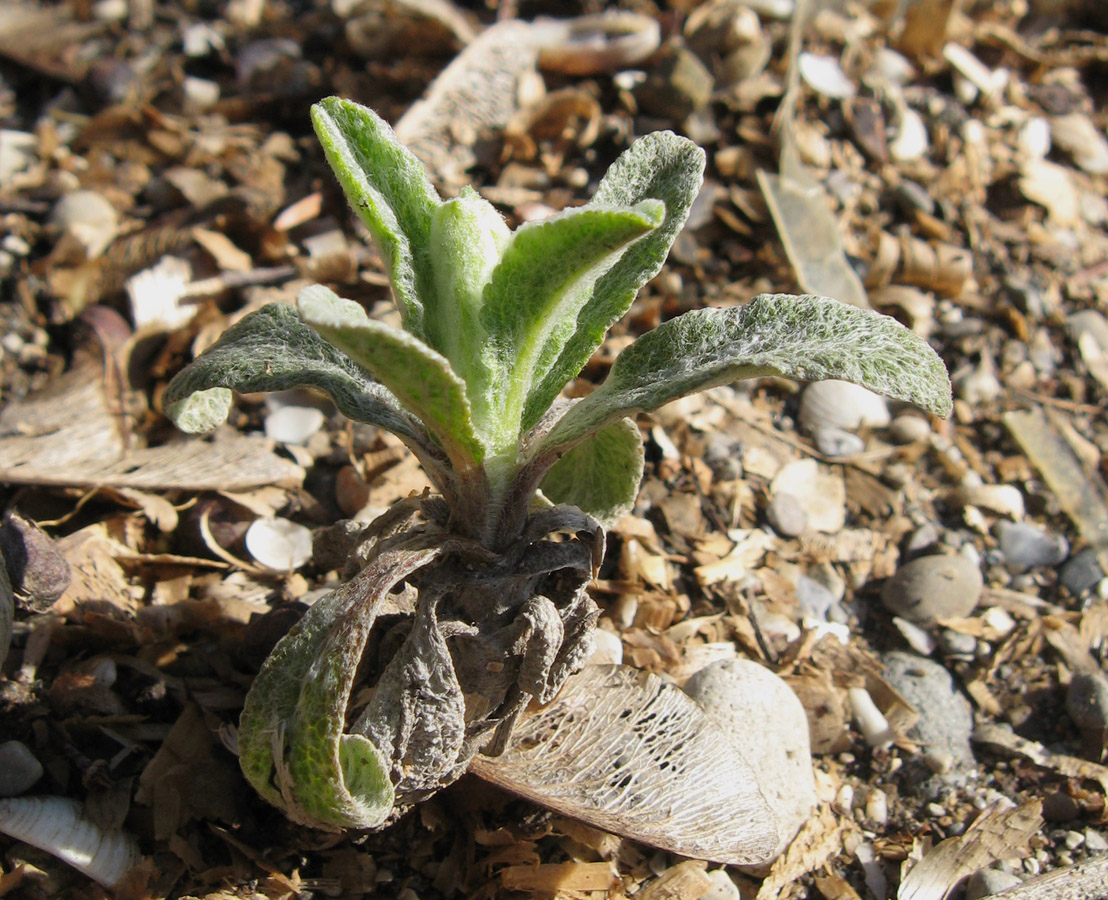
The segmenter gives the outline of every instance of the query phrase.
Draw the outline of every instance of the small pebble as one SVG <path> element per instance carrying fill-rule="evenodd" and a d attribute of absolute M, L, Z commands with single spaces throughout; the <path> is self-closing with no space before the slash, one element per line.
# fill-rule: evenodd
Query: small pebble
<path fill-rule="evenodd" d="M 925 746 L 930 754 L 947 754 L 950 758 L 949 774 L 960 775 L 973 769 L 975 762 L 970 744 L 970 736 L 973 729 L 973 718 L 970 704 L 955 687 L 950 674 L 945 667 L 931 660 L 900 651 L 895 651 L 884 655 L 885 678 L 920 714 L 919 720 L 908 733 L 909 737 Z"/>
<path fill-rule="evenodd" d="M 905 179 L 893 189 L 893 198 L 902 210 L 909 212 L 914 211 L 921 211 L 931 216 L 935 213 L 936 205 L 935 201 L 926 189 L 917 182 Z"/>
<path fill-rule="evenodd" d="M 283 443 L 303 445 L 321 429 L 325 421 L 325 414 L 318 408 L 292 405 L 279 405 L 266 415 L 264 424 L 266 436 L 273 440 Z"/>
<path fill-rule="evenodd" d="M 827 457 L 838 458 L 854 456 L 865 451 L 865 442 L 861 437 L 844 430 L 832 427 L 825 427 L 817 430 L 814 437 L 816 446 L 820 453 Z"/>
<path fill-rule="evenodd" d="M 307 528 L 284 518 L 260 518 L 251 523 L 245 535 L 246 547 L 256 561 L 268 568 L 278 571 L 289 571 L 300 567 L 312 558 L 312 532 Z"/>
<path fill-rule="evenodd" d="M 698 900 L 741 900 L 741 893 L 738 887 L 724 869 L 717 869 L 707 873 L 708 879 L 713 883 L 713 887 L 706 893 L 700 895 Z"/>
<path fill-rule="evenodd" d="M 1042 814 L 1045 821 L 1053 823 L 1060 823 L 1072 821 L 1081 815 L 1081 807 L 1073 797 L 1061 790 L 1045 792 L 1042 797 Z"/>
<path fill-rule="evenodd" d="M 1065 836 L 1064 842 L 1066 847 L 1070 850 L 1075 850 L 1081 847 L 1085 842 L 1085 834 L 1075 831 L 1068 831 Z"/>
<path fill-rule="evenodd" d="M 20 795 L 30 789 L 43 775 L 43 767 L 28 747 L 21 742 L 13 740 L 0 744 L 0 797 L 11 797 Z"/>
<path fill-rule="evenodd" d="M 1013 571 L 1022 572 L 1032 568 L 1057 566 L 1067 558 L 1069 551 L 1069 545 L 1065 538 L 1030 523 L 1002 521 L 998 522 L 995 530 L 1000 549 L 1004 556 L 1007 564 Z"/>
<path fill-rule="evenodd" d="M 1097 558 L 1097 551 L 1091 547 L 1086 547 L 1069 558 L 1062 567 L 1059 574 L 1061 584 L 1075 597 L 1080 597 L 1092 589 L 1105 577 Z"/>
<path fill-rule="evenodd" d="M 965 895 L 965 900 L 979 900 L 1016 886 L 1022 883 L 1021 879 L 1012 873 L 994 869 L 980 869 L 971 876 L 967 884 Z"/>
<path fill-rule="evenodd" d="M 1082 732 L 1097 735 L 1108 731 L 1108 676 L 1098 671 L 1091 672 L 1075 672 L 1072 677 L 1066 694 L 1066 708 L 1071 718 Z"/>
<path fill-rule="evenodd" d="M 1084 834 L 1085 840 L 1085 845 L 1088 851 L 1095 853 L 1108 851 L 1108 839 L 1099 831 L 1092 829 L 1087 829 Z"/>
<path fill-rule="evenodd" d="M 1108 142 L 1104 135 L 1084 113 L 1072 113 L 1067 115 L 1056 117 L 1050 123 L 1051 135 L 1055 144 L 1070 154 L 1076 164 L 1087 173 L 1097 175 L 1108 173 Z"/>
<path fill-rule="evenodd" d="M 931 427 L 927 420 L 921 416 L 913 414 L 903 414 L 898 416 L 892 421 L 889 431 L 890 439 L 899 444 L 910 444 L 926 439 L 931 433 Z"/>
<path fill-rule="evenodd" d="M 836 603 L 836 597 L 829 588 L 817 581 L 805 575 L 799 575 L 796 582 L 796 594 L 799 607 L 803 617 L 826 621 L 829 609 Z"/>
<path fill-rule="evenodd" d="M 798 67 L 800 75 L 810 88 L 818 93 L 833 99 L 844 99 L 854 96 L 857 91 L 857 84 L 844 73 L 837 58 L 819 55 L 803 51 L 798 58 Z"/>
<path fill-rule="evenodd" d="M 877 706 L 868 692 L 864 687 L 854 687 L 847 689 L 853 715 L 853 720 L 869 746 L 878 747 L 890 746 L 895 736 L 886 718 Z"/>
<path fill-rule="evenodd" d="M 885 399 L 879 395 L 853 383 L 837 380 L 825 380 L 809 384 L 802 393 L 798 415 L 800 425 L 811 433 L 818 433 L 821 429 L 830 427 L 846 430 L 853 430 L 864 427 L 882 428 L 888 425 L 891 419 Z"/>
<path fill-rule="evenodd" d="M 929 137 L 926 124 L 921 116 L 914 109 L 904 106 L 900 110 L 900 118 L 895 135 L 888 145 L 889 157 L 896 162 L 905 163 L 922 158 L 929 150 Z"/>
<path fill-rule="evenodd" d="M 808 524 L 807 514 L 799 499 L 792 494 L 782 491 L 777 491 L 773 496 L 766 510 L 767 521 L 777 534 L 783 537 L 794 537 L 804 532 Z"/>
<path fill-rule="evenodd" d="M 983 578 L 978 566 L 961 554 L 920 556 L 899 568 L 882 589 L 882 602 L 893 613 L 920 624 L 930 624 L 938 619 L 967 617 L 975 609 L 983 589 Z"/>
<path fill-rule="evenodd" d="M 879 789 L 873 789 L 867 797 L 865 807 L 865 816 L 867 821 L 878 828 L 883 827 L 888 821 L 888 798 L 885 792 Z"/>
<path fill-rule="evenodd" d="M 66 194 L 57 201 L 51 213 L 51 224 L 60 231 L 70 236 L 85 248 L 87 258 L 92 259 L 98 256 L 116 236 L 119 226 L 119 216 L 114 206 L 106 197 L 92 190 L 76 190 Z"/>
<path fill-rule="evenodd" d="M 977 646 L 977 640 L 975 636 L 944 628 L 939 635 L 939 643 L 944 655 L 969 660 L 974 657 Z"/>
<path fill-rule="evenodd" d="M 585 664 L 594 665 L 620 665 L 623 660 L 623 647 L 621 638 L 614 633 L 602 628 L 596 628 L 593 632 L 593 651 L 587 659 Z"/>

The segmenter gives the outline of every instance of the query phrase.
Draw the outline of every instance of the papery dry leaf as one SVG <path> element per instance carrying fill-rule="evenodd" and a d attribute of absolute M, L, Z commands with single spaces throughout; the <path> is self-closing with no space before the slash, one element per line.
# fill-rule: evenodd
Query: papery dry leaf
<path fill-rule="evenodd" d="M 1037 799 L 1003 811 L 993 808 L 982 813 L 963 834 L 943 841 L 925 854 L 902 881 L 897 894 L 897 900 L 944 900 L 965 877 L 997 860 L 1009 857 L 1020 851 L 1026 850 L 1028 841 L 1042 826 L 1042 803 Z"/>

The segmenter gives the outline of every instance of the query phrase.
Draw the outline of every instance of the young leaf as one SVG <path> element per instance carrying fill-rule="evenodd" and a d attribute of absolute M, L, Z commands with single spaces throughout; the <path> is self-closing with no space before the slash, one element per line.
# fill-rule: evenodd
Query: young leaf
<path fill-rule="evenodd" d="M 487 339 L 480 321 L 480 312 L 485 287 L 511 237 L 511 232 L 495 208 L 470 188 L 465 188 L 459 197 L 442 203 L 432 214 L 431 243 L 434 249 L 433 260 L 434 290 L 429 297 L 425 325 L 428 342 L 450 360 L 456 372 L 470 385 L 488 381 L 481 368 Z"/>
<path fill-rule="evenodd" d="M 563 455 L 547 472 L 540 485 L 543 494 L 554 503 L 576 506 L 598 520 L 606 527 L 611 527 L 630 511 L 636 498 L 644 469 L 643 443 L 637 424 L 625 417 L 586 439 Z"/>
<path fill-rule="evenodd" d="M 672 319 L 639 338 L 618 357 L 603 385 L 570 409 L 533 452 L 534 457 L 560 452 L 619 418 L 655 408 L 684 395 L 738 379 L 773 374 L 803 380 L 840 379 L 850 381 L 945 416 L 951 408 L 950 382 L 941 359 L 925 342 L 891 318 L 821 297 L 765 294 L 742 307 L 700 309 Z"/>
<path fill-rule="evenodd" d="M 661 225 L 665 209 L 660 201 L 648 200 L 628 209 L 592 207 L 567 210 L 542 222 L 524 225 L 514 233 L 485 291 L 480 320 L 489 338 L 492 381 L 475 396 L 482 420 L 501 424 L 501 437 L 514 441 L 518 436 L 520 416 L 535 363 L 552 330 L 564 321 L 573 321 L 587 298 L 596 279 L 612 266 L 629 243 Z"/>
<path fill-rule="evenodd" d="M 705 161 L 704 152 L 692 142 L 671 132 L 656 132 L 638 140 L 616 160 L 601 181 L 597 192 L 586 208 L 597 206 L 627 207 L 653 197 L 665 204 L 665 219 L 659 227 L 630 247 L 610 270 L 597 280 L 591 296 L 571 329 L 552 335 L 542 350 L 536 369 L 535 382 L 528 396 L 523 421 L 524 429 L 532 428 L 567 382 L 576 376 L 603 341 L 610 327 L 626 314 L 640 288 L 658 273 L 687 216 L 701 185 Z"/>
<path fill-rule="evenodd" d="M 311 285 L 301 290 L 298 300 L 301 315 L 323 338 L 347 354 L 391 390 L 405 408 L 421 419 L 452 459 L 464 466 L 482 460 L 485 451 L 474 433 L 465 383 L 454 373 L 447 359 L 410 334 L 369 319 L 358 304 L 341 298 L 322 285 Z"/>
<path fill-rule="evenodd" d="M 430 227 L 432 213 L 440 201 L 419 160 L 397 140 L 391 127 L 370 109 L 337 97 L 330 97 L 312 106 L 311 118 L 327 159 L 341 184 L 352 207 L 369 229 L 385 264 L 407 330 L 422 337 L 424 333 L 424 299 L 429 292 L 425 281 L 430 268 Z"/>
<path fill-rule="evenodd" d="M 231 404 L 231 390 L 243 392 L 274 391 L 302 387 L 320 388 L 329 394 L 342 414 L 357 421 L 376 425 L 428 448 L 432 446 L 424 429 L 401 409 L 392 394 L 374 381 L 350 359 L 326 342 L 302 321 L 294 307 L 274 303 L 248 315 L 224 332 L 218 341 L 171 381 L 162 399 L 165 412 L 183 432 L 202 433 L 214 429 L 225 420 Z"/>

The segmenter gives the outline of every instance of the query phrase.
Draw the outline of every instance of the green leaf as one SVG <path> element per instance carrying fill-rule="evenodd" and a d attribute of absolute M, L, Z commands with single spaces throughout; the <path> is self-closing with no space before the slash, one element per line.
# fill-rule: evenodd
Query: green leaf
<path fill-rule="evenodd" d="M 435 288 L 427 305 L 426 328 L 428 342 L 450 360 L 455 371 L 469 384 L 487 383 L 488 377 L 482 368 L 487 337 L 480 319 L 483 292 L 511 237 L 511 232 L 495 208 L 469 188 L 465 188 L 459 197 L 442 203 L 432 215 L 431 241 L 434 251 L 432 262 Z"/>
<path fill-rule="evenodd" d="M 535 383 L 527 399 L 523 422 L 525 430 L 535 425 L 567 382 L 576 376 L 603 341 L 610 327 L 626 314 L 640 288 L 658 273 L 687 216 L 701 185 L 705 161 L 704 152 L 692 142 L 671 132 L 656 132 L 638 140 L 609 168 L 589 206 L 627 207 L 651 198 L 664 202 L 665 218 L 660 226 L 628 249 L 614 266 L 597 281 L 591 296 L 570 329 L 552 335 L 542 350 L 536 369 Z"/>
<path fill-rule="evenodd" d="M 483 459 L 484 448 L 474 433 L 465 383 L 454 373 L 447 359 L 412 335 L 370 319 L 358 304 L 341 298 L 321 284 L 303 288 L 298 297 L 301 315 L 323 338 L 344 352 L 376 378 L 396 396 L 404 408 L 419 418 L 439 441 L 452 460 L 461 467 L 467 467 Z"/>
<path fill-rule="evenodd" d="M 433 559 L 438 549 L 398 550 L 383 552 L 372 567 L 315 603 L 266 659 L 247 696 L 239 723 L 238 744 L 240 767 L 261 795 L 300 823 L 323 828 L 369 828 L 381 825 L 393 808 L 394 791 L 390 776 L 391 759 L 362 735 L 344 733 L 347 709 L 357 669 L 382 600 L 407 576 Z"/>
<path fill-rule="evenodd" d="M 640 486 L 644 468 L 643 442 L 638 427 L 632 420 L 624 418 L 582 441 L 563 455 L 544 476 L 540 486 L 544 495 L 554 503 L 576 506 L 610 528 L 633 507 Z"/>
<path fill-rule="evenodd" d="M 248 315 L 231 327 L 206 351 L 171 381 L 163 397 L 164 412 L 186 433 L 201 433 L 212 430 L 225 420 L 231 404 L 231 390 L 243 392 L 274 391 L 303 387 L 320 388 L 331 396 L 340 411 L 351 419 L 379 426 L 420 444 L 430 446 L 430 439 L 421 426 L 399 408 L 395 396 L 374 381 L 350 359 L 326 342 L 304 323 L 294 308 L 284 304 L 270 304 Z"/>
<path fill-rule="evenodd" d="M 538 356 L 554 330 L 563 323 L 574 321 L 589 297 L 595 280 L 612 266 L 631 242 L 659 226 L 665 217 L 663 203 L 649 199 L 629 209 L 592 207 L 566 210 L 550 219 L 522 226 L 513 235 L 485 291 L 480 319 L 489 338 L 488 355 L 491 381 L 473 397 L 480 421 L 499 427 L 500 438 L 513 442 L 518 439 L 520 417 Z"/>
<path fill-rule="evenodd" d="M 534 457 L 560 452 L 622 417 L 655 408 L 689 393 L 743 378 L 774 374 L 806 381 L 829 379 L 848 380 L 890 397 L 911 402 L 944 417 L 952 408 L 950 381 L 941 360 L 928 344 L 891 318 L 822 297 L 765 294 L 742 307 L 697 310 L 675 318 L 639 338 L 618 357 L 603 385 L 570 409 L 533 452 Z"/>
<path fill-rule="evenodd" d="M 341 184 L 352 207 L 369 229 L 384 262 L 407 330 L 422 337 L 424 333 L 424 303 L 430 287 L 425 283 L 430 271 L 430 239 L 431 217 L 440 200 L 419 160 L 398 141 L 391 127 L 370 109 L 337 97 L 330 97 L 314 105 L 311 110 L 312 121 L 327 159 Z"/>

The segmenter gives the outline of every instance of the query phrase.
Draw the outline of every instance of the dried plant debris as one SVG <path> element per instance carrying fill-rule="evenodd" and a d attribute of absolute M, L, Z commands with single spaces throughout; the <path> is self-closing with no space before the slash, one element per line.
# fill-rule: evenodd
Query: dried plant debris
<path fill-rule="evenodd" d="M 1108 125 L 1102 76 L 1108 53 L 1103 3 L 921 0 L 840 7 L 783 0 L 672 0 L 595 14 L 598 4 L 331 1 L 290 7 L 255 0 L 167 9 L 138 0 L 81 4 L 0 2 L 0 624 L 0 754 L 7 770 L 0 892 L 46 898 L 114 888 L 120 896 L 335 897 L 959 897 L 1015 884 L 1009 897 L 1101 896 L 1108 843 L 1108 549 L 1105 385 L 1108 381 Z M 588 202 L 609 165 L 640 136 L 668 128 L 705 149 L 707 182 L 667 260 L 559 402 L 558 452 L 613 402 L 630 411 L 641 388 L 620 353 L 646 333 L 713 307 L 791 330 L 767 295 L 812 291 L 889 313 L 937 351 L 955 382 L 953 416 L 946 422 L 841 383 L 801 384 L 792 360 L 743 359 L 779 373 L 676 401 L 606 433 L 617 455 L 643 437 L 642 489 L 628 497 L 639 457 L 596 509 L 609 522 L 603 555 L 573 528 L 538 535 L 523 555 L 551 586 L 563 632 L 595 615 L 599 663 L 545 709 L 503 701 L 511 679 L 481 647 L 456 685 L 404 676 L 394 697 L 374 697 L 384 666 L 407 641 L 429 645 L 451 608 L 414 621 L 412 581 L 374 584 L 374 625 L 353 668 L 346 723 L 372 732 L 401 796 L 388 828 L 342 834 L 292 825 L 246 785 L 237 758 L 258 749 L 239 725 L 249 688 L 274 645 L 298 622 L 304 639 L 340 640 L 314 626 L 374 553 L 413 566 L 428 552 L 412 533 L 383 539 L 366 525 L 403 500 L 423 534 L 441 527 L 420 458 L 434 468 L 444 444 L 345 419 L 341 404 L 311 390 L 264 400 L 243 382 L 225 426 L 210 438 L 182 441 L 164 417 L 166 386 L 186 364 L 269 303 L 296 317 L 295 296 L 311 282 L 352 301 L 383 327 L 399 322 L 387 278 L 394 261 L 368 244 L 311 135 L 309 106 L 332 93 L 375 107 L 417 151 L 444 201 L 469 183 L 514 227 Z M 738 657 L 786 682 L 805 716 L 780 716 L 814 775 L 814 810 L 774 864 L 744 868 L 774 841 L 760 815 L 723 814 L 697 778 L 698 753 L 724 755 L 733 777 L 716 792 L 761 810 L 778 796 L 757 752 L 731 756 L 732 733 L 679 690 Z M 633 776 L 616 818 L 587 783 L 557 777 L 560 760 L 591 749 L 588 721 L 609 712 L 589 679 L 616 678 L 637 716 L 590 772 L 605 790 L 618 786 L 624 750 L 652 758 L 657 784 L 693 784 L 672 813 L 636 801 Z M 520 720 L 499 758 L 478 757 L 470 773 L 427 800 L 430 790 L 468 768 L 473 741 L 457 711 L 468 696 Z M 374 711 L 387 702 L 415 710 L 419 683 L 445 712 L 442 728 L 380 732 Z M 642 724 L 659 709 L 693 724 L 688 748 L 675 748 Z M 563 503 L 594 495 L 571 459 L 546 486 Z M 497 638 L 524 645 L 546 620 L 535 609 Z M 488 564 L 476 557 L 469 572 L 415 571 L 431 592 Z M 436 741 L 453 762 L 432 773 L 413 764 Z M 297 805 L 296 777 L 282 771 L 271 787 Z M 53 815 L 65 826 L 36 849 L 34 836 Z M 619 836 L 652 827 L 662 850 Z M 461 631 L 446 636 L 448 650 L 478 643 Z M 863 341 L 851 358 L 872 365 Z"/>

